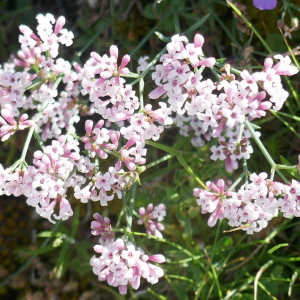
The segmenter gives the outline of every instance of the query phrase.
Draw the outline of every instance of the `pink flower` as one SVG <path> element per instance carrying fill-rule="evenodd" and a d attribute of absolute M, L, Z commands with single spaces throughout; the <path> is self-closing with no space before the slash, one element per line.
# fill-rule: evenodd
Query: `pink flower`
<path fill-rule="evenodd" d="M 141 226 L 143 223 L 146 229 L 146 233 L 150 235 L 151 234 L 159 238 L 163 237 L 160 231 L 164 230 L 164 226 L 159 222 L 163 221 L 164 217 L 166 216 L 166 212 L 165 210 L 166 208 L 164 204 L 159 204 L 157 207 L 156 205 L 153 209 L 153 204 L 149 204 L 146 209 L 143 207 L 139 208 L 139 213 L 141 217 L 138 221 L 138 222 Z M 156 218 L 158 222 L 154 221 Z"/>
<path fill-rule="evenodd" d="M 153 261 L 157 263 L 161 263 L 165 262 L 165 258 L 162 254 L 149 255 L 151 256 L 145 255 L 141 249 L 136 250 L 134 245 L 130 242 L 126 243 L 121 239 L 117 239 L 116 241 L 107 243 L 106 245 L 97 245 L 93 248 L 96 252 L 102 254 L 98 260 L 94 255 L 89 262 L 93 268 L 94 275 L 98 275 L 99 280 L 103 281 L 106 280 L 108 284 L 115 287 L 119 287 L 119 294 L 126 294 L 128 284 L 132 286 L 133 289 L 138 289 L 140 285 L 140 281 L 141 277 L 145 278 L 151 284 L 157 283 L 159 278 L 161 278 L 164 274 L 163 269 L 148 262 L 149 261 Z"/>
<path fill-rule="evenodd" d="M 2 109 L 1 112 L 2 117 L 0 117 L 0 133 L 1 141 L 3 142 L 9 138 L 11 136 L 18 130 L 23 130 L 28 127 L 34 126 L 35 122 L 31 120 L 26 120 L 28 119 L 28 115 L 27 114 L 23 114 L 20 118 L 19 122 L 17 123 L 14 118 L 12 113 L 12 109 L 11 106 L 7 105 L 6 108 Z"/>

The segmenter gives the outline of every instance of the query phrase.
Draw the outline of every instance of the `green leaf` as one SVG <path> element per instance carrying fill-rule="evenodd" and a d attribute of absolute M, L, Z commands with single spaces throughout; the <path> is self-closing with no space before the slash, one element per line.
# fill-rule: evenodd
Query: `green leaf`
<path fill-rule="evenodd" d="M 189 174 L 195 179 L 197 183 L 199 183 L 202 187 L 203 188 L 207 189 L 207 188 L 203 182 L 202 182 L 200 178 L 196 176 L 196 175 L 193 171 L 189 166 L 181 155 L 178 155 L 176 156 L 178 160 L 180 163 Z"/>
<path fill-rule="evenodd" d="M 171 41 L 171 38 L 166 36 L 161 33 L 157 31 L 155 31 L 156 36 L 162 41 L 167 43 Z"/>
<path fill-rule="evenodd" d="M 150 3 L 146 5 L 142 13 L 142 16 L 148 19 L 155 20 L 157 18 L 154 13 L 153 8 L 153 4 Z"/>
<path fill-rule="evenodd" d="M 233 242 L 232 238 L 228 236 L 225 236 L 221 238 L 216 244 L 214 248 L 215 249 L 221 249 L 225 247 L 229 247 L 228 246 L 233 244 Z"/>
<path fill-rule="evenodd" d="M 274 252 L 278 249 L 282 247 L 285 247 L 290 245 L 286 243 L 282 244 L 279 244 L 273 247 L 266 253 L 271 254 Z"/>
<path fill-rule="evenodd" d="M 300 269 L 299 267 L 293 274 L 291 278 L 291 280 L 289 286 L 288 292 L 288 296 L 291 297 L 292 293 L 292 289 L 295 282 L 298 276 Z"/>
<path fill-rule="evenodd" d="M 167 279 L 169 283 L 174 290 L 176 294 L 180 300 L 189 300 L 188 294 L 187 293 L 188 289 L 186 284 L 182 282 L 179 283 L 169 279 L 169 280 Z M 186 289 L 185 287 L 186 285 Z"/>
<path fill-rule="evenodd" d="M 189 186 L 183 185 L 181 186 L 180 187 L 180 194 L 184 196 L 185 198 L 190 199 L 188 198 L 192 198 L 194 197 L 193 195 L 193 191 Z"/>
<path fill-rule="evenodd" d="M 207 14 L 194 24 L 182 34 L 187 35 L 194 32 L 195 31 L 202 25 L 206 22 L 207 19 L 209 18 L 210 14 Z"/>
<path fill-rule="evenodd" d="M 299 181 L 300 181 L 300 175 L 298 170 L 294 169 L 295 170 L 290 169 L 286 169 L 288 170 L 284 170 L 294 177 Z M 280 157 L 282 164 L 289 166 L 291 166 L 291 164 L 285 157 L 281 156 Z"/>
<path fill-rule="evenodd" d="M 67 268 L 68 263 L 70 256 L 71 251 L 68 252 L 69 254 L 70 255 L 66 255 L 69 245 L 70 244 L 66 241 L 64 241 L 62 250 L 61 250 L 57 265 L 56 270 L 56 271 L 55 275 L 57 279 L 60 279 L 66 270 Z"/>
<path fill-rule="evenodd" d="M 58 247 L 54 247 L 53 245 L 48 245 L 44 246 L 38 249 L 34 250 L 28 251 L 31 255 L 38 255 L 50 252 L 57 248 Z"/>
<path fill-rule="evenodd" d="M 55 233 L 57 232 L 47 231 L 43 231 L 45 232 L 42 232 L 36 235 L 36 237 L 40 238 L 53 237 L 60 237 L 65 234 L 62 233 L 60 232 Z"/>
<path fill-rule="evenodd" d="M 55 247 L 59 247 L 63 242 L 63 239 L 61 238 L 56 238 L 53 242 L 53 244 L 51 244 Z"/>
<path fill-rule="evenodd" d="M 37 87 L 42 84 L 43 80 L 43 79 L 39 77 L 35 79 L 30 86 L 25 89 L 26 91 Z"/>
<path fill-rule="evenodd" d="M 223 64 L 225 63 L 226 59 L 227 58 L 221 58 L 216 60 L 218 61 L 216 62 Z"/>
<path fill-rule="evenodd" d="M 267 42 L 270 48 L 275 52 L 282 53 L 286 52 L 286 47 L 283 40 L 282 35 L 278 33 L 273 34 L 267 35 Z"/>
<path fill-rule="evenodd" d="M 188 216 L 187 218 L 186 216 L 184 228 L 185 233 L 189 239 L 190 241 L 192 238 L 193 234 L 193 230 L 191 222 Z"/>
<path fill-rule="evenodd" d="M 92 248 L 92 244 L 84 240 L 80 242 L 74 244 L 75 247 L 78 252 L 78 253 L 84 260 L 89 261 L 90 257 L 91 257 L 89 253 L 88 254 L 88 250 Z M 85 243 L 87 242 L 89 244 L 86 245 Z M 88 249 L 87 249 L 87 245 L 88 247 Z"/>
<path fill-rule="evenodd" d="M 165 145 L 162 145 L 162 144 L 151 141 L 147 141 L 146 144 L 147 144 L 154 147 L 162 150 L 171 154 L 175 154 L 174 155 L 178 154 L 178 151 L 172 148 Z"/>

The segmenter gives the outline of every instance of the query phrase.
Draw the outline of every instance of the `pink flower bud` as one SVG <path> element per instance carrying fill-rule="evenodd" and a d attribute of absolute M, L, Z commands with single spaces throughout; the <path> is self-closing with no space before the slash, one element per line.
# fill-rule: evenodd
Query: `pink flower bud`
<path fill-rule="evenodd" d="M 17 123 L 14 118 L 12 114 L 12 110 L 7 108 L 1 110 L 1 114 L 5 120 L 11 124 L 13 127 L 13 125 L 17 125 Z"/>
<path fill-rule="evenodd" d="M 256 96 L 256 100 L 259 101 L 260 101 L 266 98 L 266 92 L 262 91 Z"/>
<path fill-rule="evenodd" d="M 121 64 L 120 69 L 124 68 L 130 61 L 130 57 L 127 53 L 122 59 L 122 60 Z"/>
<path fill-rule="evenodd" d="M 141 260 L 145 262 L 149 260 L 149 256 L 145 254 L 143 256 L 142 254 Z M 300 158 L 300 155 L 299 156 Z"/>
<path fill-rule="evenodd" d="M 195 47 L 202 47 L 204 43 L 204 37 L 200 34 L 196 34 L 194 37 L 194 43 Z"/>
<path fill-rule="evenodd" d="M 153 255 L 149 256 L 149 260 L 157 263 L 164 263 L 166 260 L 164 256 L 160 254 L 155 254 L 157 255 Z"/>
<path fill-rule="evenodd" d="M 146 208 L 142 207 L 140 208 L 139 209 L 139 214 L 143 217 L 145 214 L 145 209 Z"/>
<path fill-rule="evenodd" d="M 119 285 L 119 292 L 122 296 L 123 295 L 127 294 L 127 285 Z"/>
<path fill-rule="evenodd" d="M 102 59 L 100 55 L 99 54 L 95 52 L 91 52 L 90 56 L 99 63 L 102 63 Z"/>
<path fill-rule="evenodd" d="M 202 65 L 206 67 L 211 67 L 215 65 L 216 61 L 216 59 L 212 57 L 211 57 L 209 58 L 208 58 L 199 62 L 198 65 Z"/>
<path fill-rule="evenodd" d="M 118 55 L 118 47 L 115 45 L 111 45 L 110 50 L 110 55 L 115 57 L 117 61 Z"/>
<path fill-rule="evenodd" d="M 147 214 L 149 214 L 153 209 L 153 204 L 151 203 L 147 206 L 146 213 Z"/>
<path fill-rule="evenodd" d="M 32 32 L 32 31 L 28 26 L 24 25 L 20 25 L 19 28 L 21 32 L 21 33 L 25 34 L 29 34 L 29 36 Z"/>
<path fill-rule="evenodd" d="M 157 223 L 156 226 L 157 229 L 162 231 L 163 230 L 165 229 L 164 225 L 161 223 Z"/>
<path fill-rule="evenodd" d="M 54 34 L 58 35 L 58 34 L 65 24 L 66 22 L 66 20 L 64 16 L 60 16 L 57 20 L 55 25 Z"/>
<path fill-rule="evenodd" d="M 80 65 L 76 62 L 74 62 L 73 65 L 74 69 L 79 73 L 83 70 L 82 69 Z"/>
<path fill-rule="evenodd" d="M 119 250 L 124 250 L 125 248 L 125 244 L 123 240 L 123 239 L 120 238 L 118 239 L 114 242 L 114 246 Z"/>
<path fill-rule="evenodd" d="M 258 107 L 258 109 L 263 110 L 269 110 L 271 108 L 272 104 L 270 101 L 263 101 L 265 102 L 261 102 Z"/>
<path fill-rule="evenodd" d="M 85 123 L 85 127 L 86 133 L 90 136 L 92 131 L 93 125 L 93 121 L 91 120 L 87 120 Z"/>
<path fill-rule="evenodd" d="M 166 91 L 165 91 L 163 86 L 160 86 L 156 88 L 151 92 L 150 91 L 149 98 L 152 99 L 156 99 L 162 96 Z"/>
<path fill-rule="evenodd" d="M 273 64 L 273 62 L 272 58 L 267 58 L 266 60 L 265 58 L 264 65 L 265 69 L 272 68 Z"/>

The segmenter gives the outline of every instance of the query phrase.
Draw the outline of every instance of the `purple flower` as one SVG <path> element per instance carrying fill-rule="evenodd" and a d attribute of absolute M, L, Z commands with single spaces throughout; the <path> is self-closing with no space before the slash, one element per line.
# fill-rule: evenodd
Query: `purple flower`
<path fill-rule="evenodd" d="M 253 5 L 257 8 L 261 10 L 270 10 L 274 9 L 277 5 L 277 0 L 253 0 Z"/>

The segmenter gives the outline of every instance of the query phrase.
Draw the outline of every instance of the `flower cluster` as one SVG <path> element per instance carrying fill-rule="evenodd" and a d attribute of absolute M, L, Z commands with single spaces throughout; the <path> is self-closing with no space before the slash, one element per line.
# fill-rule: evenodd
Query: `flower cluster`
<path fill-rule="evenodd" d="M 163 237 L 160 231 L 164 230 L 164 225 L 160 223 L 164 218 L 166 215 L 166 208 L 164 204 L 160 204 L 154 207 L 153 208 L 153 204 L 149 204 L 146 209 L 143 207 L 139 208 L 139 213 L 141 217 L 138 221 L 140 225 L 144 224 L 146 229 L 147 234 L 151 235 L 151 234 L 159 238 Z M 152 221 L 156 219 L 158 221 Z"/>
<path fill-rule="evenodd" d="M 59 47 L 59 43 L 68 46 L 72 45 L 74 36 L 72 32 L 64 28 L 66 20 L 63 16 L 59 17 L 56 21 L 52 14 L 48 13 L 46 15 L 38 14 L 36 18 L 38 22 L 37 31 L 37 35 L 28 27 L 24 25 L 21 25 L 20 28 L 22 35 L 19 36 L 19 41 L 23 50 L 18 53 L 19 58 L 15 62 L 18 66 L 29 67 L 35 64 L 37 62 L 34 58 L 37 54 L 39 58 L 42 52 L 49 52 L 51 58 L 57 57 Z M 55 25 L 53 29 L 53 24 Z M 52 61 L 51 59 L 48 61 Z"/>
<path fill-rule="evenodd" d="M 185 36 L 174 35 L 167 47 L 167 53 L 162 56 L 152 75 L 157 87 L 149 95 L 153 100 L 163 96 L 167 101 L 144 105 L 142 99 L 143 88 L 141 83 L 140 100 L 132 84 L 127 83 L 125 77 L 138 77 L 127 68 L 131 58 L 128 54 L 119 59 L 119 49 L 113 44 L 109 50 L 109 55 L 92 52 L 89 59 L 83 64 L 69 62 L 58 57 L 59 44 L 72 45 L 73 33 L 64 28 L 65 17 L 54 18 L 51 14 L 39 15 L 37 17 L 38 25 L 35 32 L 25 25 L 20 25 L 20 38 L 21 48 L 12 64 L 4 64 L 0 71 L 0 141 L 5 141 L 17 131 L 30 127 L 21 157 L 14 165 L 6 169 L 0 164 L 0 195 L 25 195 L 27 204 L 35 208 L 38 214 L 53 223 L 57 220 L 66 220 L 74 214 L 68 198 L 71 194 L 83 203 L 93 201 L 105 206 L 115 198 L 123 198 L 124 190 L 140 179 L 138 175 L 146 169 L 147 155 L 146 142 L 150 140 L 157 141 L 165 128 L 175 122 L 182 135 L 192 135 L 192 144 L 198 147 L 218 136 L 218 143 L 211 147 L 211 160 L 225 160 L 225 168 L 229 173 L 237 169 L 238 159 L 248 159 L 253 150 L 249 141 L 250 133 L 242 126 L 246 119 L 251 120 L 265 116 L 269 109 L 279 110 L 288 96 L 281 83 L 280 75 L 295 75 L 298 71 L 287 56 L 275 55 L 276 63 L 270 58 L 265 59 L 264 70 L 251 74 L 245 70 L 240 73 L 240 79 L 236 79 L 230 70 L 218 77 L 218 82 L 203 78 L 202 73 L 205 67 L 211 68 L 217 63 L 214 57 L 205 58 L 202 49 L 205 40 L 202 35 L 196 34 L 191 44 Z M 208 190 L 195 189 L 194 194 L 203 213 L 211 213 L 208 223 L 211 227 L 220 219 L 227 218 L 231 226 L 240 227 L 250 234 L 266 227 L 268 222 L 281 211 L 284 217 L 300 216 L 300 182 L 293 180 L 289 185 L 268 180 L 266 173 L 250 175 L 251 183 L 243 185 L 238 192 L 225 191 L 224 180 L 207 183 Z M 166 259 L 160 254 L 149 256 L 126 239 L 116 239 L 108 218 L 104 218 L 99 214 L 94 214 L 95 221 L 91 224 L 93 235 L 101 235 L 99 242 L 94 248 L 100 257 L 93 256 L 90 263 L 100 281 L 107 281 L 110 286 L 119 287 L 120 294 L 126 294 L 128 285 L 135 289 L 139 288 L 141 276 L 154 285 L 164 274 L 164 270 L 149 262 L 163 263 Z M 147 234 L 162 238 L 163 220 L 166 215 L 165 204 L 150 205 L 139 209 L 140 218 L 138 224 L 144 224 Z M 32 149 L 33 157 L 28 164 L 27 151 L 34 135 L 41 150 Z M 147 56 L 139 60 L 138 73 L 148 70 Z M 76 131 L 75 125 L 80 120 L 85 129 Z M 173 113 L 177 114 L 175 118 L 170 117 Z"/>
<path fill-rule="evenodd" d="M 110 56 L 91 53 L 91 57 L 82 67 L 77 63 L 72 64 L 61 58 L 57 58 L 59 44 L 72 45 L 73 34 L 64 28 L 65 18 L 61 17 L 56 20 L 51 14 L 41 15 L 37 16 L 38 26 L 35 32 L 25 25 L 20 26 L 21 33 L 20 37 L 21 49 L 13 64 L 6 64 L 0 71 L 0 103 L 1 107 L 0 128 L 0 136 L 4 142 L 18 130 L 22 130 L 27 127 L 36 126 L 34 133 L 42 149 L 34 153 L 33 164 L 28 166 L 24 161 L 27 147 L 24 151 L 23 159 L 17 161 L 12 168 L 4 169 L 1 165 L 1 193 L 18 196 L 24 194 L 27 198 L 27 203 L 36 208 L 37 213 L 53 222 L 57 219 L 67 219 L 74 213 L 66 195 L 71 193 L 82 202 L 97 201 L 104 206 L 116 196 L 121 199 L 122 191 L 138 179 L 138 167 L 146 163 L 146 140 L 150 139 L 157 140 L 164 129 L 163 125 L 172 124 L 172 119 L 168 116 L 172 113 L 165 103 L 160 103 L 160 108 L 154 110 L 150 104 L 140 109 L 139 100 L 132 87 L 121 77 L 129 74 L 128 64 L 130 60 L 129 54 L 123 57 L 120 65 L 118 65 L 118 48 L 114 45 L 110 47 Z M 77 136 L 74 124 L 80 121 L 80 115 L 94 115 L 99 121 L 95 123 L 91 120 L 85 120 L 85 135 L 81 137 Z M 105 170 L 100 170 L 95 161 L 112 157 L 113 163 Z M 20 115 L 21 109 L 37 111 L 33 121 L 28 120 L 28 114 L 23 114 L 17 123 L 14 117 Z M 57 86 L 62 81 L 62 91 L 58 95 Z M 15 66 L 23 68 L 23 72 L 15 72 Z M 127 140 L 126 144 L 120 142 L 121 136 Z M 115 122 L 114 130 L 109 128 Z M 81 100 L 87 96 L 89 100 Z M 32 135 L 27 138 L 29 143 Z M 121 167 L 127 167 L 127 171 Z"/>
<path fill-rule="evenodd" d="M 201 213 L 211 213 L 208 222 L 208 226 L 214 226 L 218 219 L 228 219 L 228 224 L 233 227 L 238 227 L 250 234 L 260 231 L 267 226 L 270 220 L 281 212 L 285 218 L 289 218 L 293 216 L 300 217 L 300 206 L 299 202 L 300 192 L 300 182 L 294 180 L 289 184 L 284 184 L 270 180 L 264 171 L 258 175 L 254 172 L 249 178 L 251 183 L 242 185 L 240 189 L 236 192 L 230 191 L 225 191 L 224 186 L 224 181 L 221 179 L 215 184 L 211 182 L 206 183 L 208 190 L 199 189 L 199 188 L 194 189 L 194 194 L 197 198 L 197 203 L 201 208 Z"/>
<path fill-rule="evenodd" d="M 163 269 L 149 262 L 164 263 L 166 258 L 160 254 L 147 256 L 141 249 L 137 248 L 130 242 L 126 242 L 120 238 L 114 241 L 112 240 L 114 235 L 111 233 L 110 222 L 109 218 L 103 218 L 98 214 L 94 215 L 96 221 L 91 222 L 92 234 L 96 235 L 101 234 L 103 244 L 94 246 L 94 251 L 102 255 L 98 258 L 94 255 L 90 261 L 94 274 L 97 275 L 100 281 L 107 281 L 108 284 L 115 287 L 119 287 L 120 294 L 127 294 L 127 285 L 130 284 L 133 289 L 138 289 L 140 285 L 140 281 L 141 277 L 145 278 L 149 283 L 154 284 L 164 275 Z"/>
<path fill-rule="evenodd" d="M 204 43 L 204 38 L 200 35 L 196 33 L 193 44 L 189 43 L 186 37 L 177 35 L 173 36 L 171 41 L 167 46 L 168 54 L 163 55 L 160 60 L 161 64 L 157 65 L 152 77 L 158 87 L 150 93 L 149 97 L 155 99 L 165 95 L 172 111 L 182 114 L 186 113 L 190 116 L 195 116 L 202 121 L 202 128 L 206 133 L 211 127 L 213 137 L 219 137 L 225 126 L 232 128 L 244 122 L 245 118 L 252 119 L 259 118 L 266 115 L 266 111 L 270 109 L 279 110 L 282 106 L 288 96 L 288 92 L 283 89 L 281 82 L 280 75 L 286 75 L 290 76 L 296 74 L 299 70 L 294 66 L 292 66 L 289 57 L 284 57 L 280 55 L 273 56 L 280 61 L 274 67 L 272 58 L 265 59 L 265 70 L 251 74 L 246 69 L 240 73 L 241 80 L 222 80 L 215 85 L 210 79 L 204 81 L 201 74 L 204 67 L 212 67 L 216 61 L 214 58 L 203 58 L 202 47 Z"/>
<path fill-rule="evenodd" d="M 225 133 L 225 136 L 219 137 L 218 141 L 219 145 L 218 147 L 214 145 L 211 148 L 212 155 L 209 157 L 216 162 L 217 159 L 221 160 L 225 160 L 225 165 L 226 171 L 230 173 L 238 168 L 238 164 L 237 161 L 243 159 L 249 159 L 252 152 L 253 154 L 253 149 L 250 143 L 249 139 L 251 136 L 250 132 L 246 129 L 243 130 L 240 140 L 238 140 L 238 136 L 240 129 L 239 125 L 236 130 L 232 130 L 228 129 Z M 257 137 L 259 134 L 257 131 L 256 133 Z M 227 141 L 226 138 L 230 138 Z"/>

